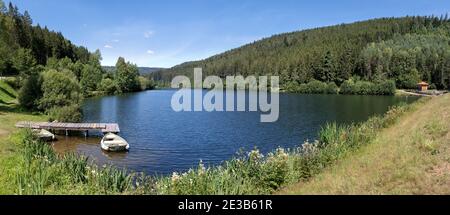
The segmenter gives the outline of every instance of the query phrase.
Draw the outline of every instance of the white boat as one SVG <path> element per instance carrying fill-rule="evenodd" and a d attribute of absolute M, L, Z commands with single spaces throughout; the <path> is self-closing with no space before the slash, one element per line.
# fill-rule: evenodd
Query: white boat
<path fill-rule="evenodd" d="M 121 137 L 117 135 L 112 133 L 108 133 L 102 138 L 101 143 L 101 148 L 106 151 L 114 152 L 125 151 L 129 150 L 129 145 L 126 140 Z"/>
<path fill-rule="evenodd" d="M 44 129 L 36 129 L 38 130 L 34 130 L 35 135 L 42 140 L 47 141 L 51 141 L 55 140 L 55 135 L 48 131 Z"/>

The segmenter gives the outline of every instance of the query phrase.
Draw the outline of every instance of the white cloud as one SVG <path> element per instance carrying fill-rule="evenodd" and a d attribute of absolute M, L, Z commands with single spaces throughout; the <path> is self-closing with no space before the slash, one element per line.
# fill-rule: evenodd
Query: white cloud
<path fill-rule="evenodd" d="M 117 43 L 121 41 L 117 39 L 113 39 L 115 40 L 112 40 L 112 42 Z"/>
<path fill-rule="evenodd" d="M 112 46 L 107 44 L 107 45 L 104 46 L 104 48 L 112 49 L 114 47 Z"/>
<path fill-rule="evenodd" d="M 145 32 L 144 33 L 144 37 L 148 39 L 149 38 L 155 33 L 152 31 L 147 31 Z"/>
<path fill-rule="evenodd" d="M 155 53 L 153 50 L 147 50 L 147 54 L 150 54 L 151 55 Z"/>

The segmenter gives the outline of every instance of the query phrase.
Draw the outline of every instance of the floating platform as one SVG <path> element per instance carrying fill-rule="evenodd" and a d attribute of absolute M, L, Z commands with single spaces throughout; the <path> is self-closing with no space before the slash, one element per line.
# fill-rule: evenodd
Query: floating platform
<path fill-rule="evenodd" d="M 112 133 L 116 134 L 121 132 L 118 124 L 114 123 L 70 123 L 48 122 L 32 122 L 22 121 L 17 123 L 16 122 L 16 127 L 21 128 L 40 129 L 60 131 L 66 131 L 66 135 L 68 131 L 85 131 L 86 133 L 91 130 L 95 130 L 100 131 L 103 133 Z"/>

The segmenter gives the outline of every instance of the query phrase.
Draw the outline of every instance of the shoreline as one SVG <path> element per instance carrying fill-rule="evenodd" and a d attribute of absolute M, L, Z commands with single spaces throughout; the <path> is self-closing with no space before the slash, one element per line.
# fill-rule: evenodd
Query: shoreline
<path fill-rule="evenodd" d="M 400 95 L 398 96 L 405 95 L 417 96 L 424 97 L 432 97 L 441 96 L 446 94 L 449 92 L 443 91 L 438 91 L 438 93 L 432 95 L 430 94 L 422 93 L 410 92 L 406 90 L 397 90 L 396 95 Z"/>

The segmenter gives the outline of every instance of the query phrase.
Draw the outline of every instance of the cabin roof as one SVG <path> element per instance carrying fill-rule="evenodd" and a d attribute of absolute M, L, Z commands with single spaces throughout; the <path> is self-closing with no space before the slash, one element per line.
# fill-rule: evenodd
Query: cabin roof
<path fill-rule="evenodd" d="M 429 84 L 423 81 L 419 83 L 418 82 L 418 86 L 429 86 Z"/>

